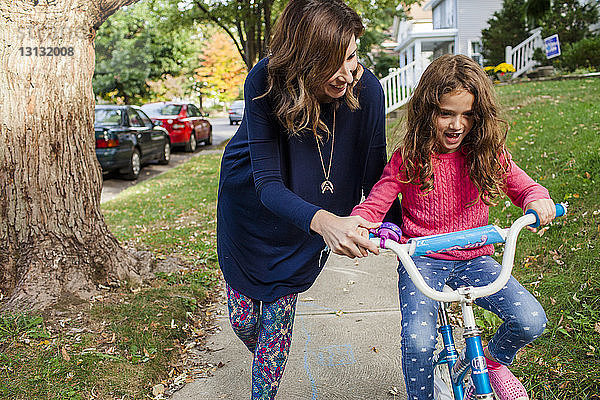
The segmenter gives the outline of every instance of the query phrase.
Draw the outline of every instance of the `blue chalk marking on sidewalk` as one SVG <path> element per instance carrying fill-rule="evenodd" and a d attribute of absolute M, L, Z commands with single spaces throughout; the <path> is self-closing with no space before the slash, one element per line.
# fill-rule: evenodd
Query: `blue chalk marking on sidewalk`
<path fill-rule="evenodd" d="M 334 345 L 322 347 L 311 353 L 316 359 L 320 366 L 324 366 L 335 367 L 351 365 L 356 363 L 356 361 L 351 344 L 345 345 Z"/>
<path fill-rule="evenodd" d="M 309 351 L 308 349 L 311 338 L 309 331 L 307 330 L 304 322 L 304 318 L 299 318 L 302 325 L 302 329 L 307 337 L 305 344 L 304 357 L 304 367 L 307 374 L 309 378 L 311 384 L 312 400 L 318 400 L 316 385 L 315 381 L 310 371 L 308 359 Z"/>

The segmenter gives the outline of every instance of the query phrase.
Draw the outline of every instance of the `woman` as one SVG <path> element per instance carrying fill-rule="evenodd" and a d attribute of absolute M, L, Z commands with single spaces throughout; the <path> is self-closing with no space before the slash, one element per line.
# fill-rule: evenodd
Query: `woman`
<path fill-rule="evenodd" d="M 235 332 L 254 355 L 252 374 L 252 399 L 271 399 L 275 397 L 289 352 L 297 295 L 311 286 L 324 265 L 329 252 L 355 257 L 367 256 L 367 250 L 376 253 L 377 248 L 357 232 L 359 227 L 369 228 L 377 226 L 359 217 L 337 217 L 348 214 L 379 178 L 386 160 L 383 92 L 377 79 L 357 63 L 356 40 L 364 30 L 359 16 L 341 0 L 291 0 L 280 17 L 274 31 L 269 57 L 260 61 L 250 72 L 245 83 L 245 113 L 239 129 L 227 146 L 222 160 L 217 213 L 217 232 L 219 261 L 227 286 L 230 321 Z"/>

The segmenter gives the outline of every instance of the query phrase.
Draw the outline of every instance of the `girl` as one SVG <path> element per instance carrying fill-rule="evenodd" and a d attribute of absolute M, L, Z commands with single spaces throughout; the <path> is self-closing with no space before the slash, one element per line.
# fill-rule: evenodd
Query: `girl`
<path fill-rule="evenodd" d="M 426 69 L 407 107 L 406 131 L 400 148 L 395 152 L 366 200 L 351 212 L 373 222 L 379 222 L 397 196 L 401 194 L 403 242 L 409 238 L 450 232 L 482 226 L 488 223 L 489 204 L 504 191 L 514 204 L 525 210 L 532 209 L 538 213 L 542 224 L 548 224 L 555 217 L 555 207 L 546 189 L 532 180 L 513 162 L 506 148 L 507 124 L 499 118 L 492 84 L 481 67 L 471 59 L 462 55 L 446 55 L 437 59 Z M 512 277 L 506 287 L 494 295 L 477 300 L 477 304 L 495 313 L 504 321 L 485 349 L 492 386 L 501 400 L 529 399 L 524 387 L 508 369 L 518 350 L 541 335 L 546 325 L 546 317 L 540 303 Z M 405 270 L 399 267 L 399 291 L 402 315 L 402 357 L 404 377 L 409 400 L 425 400 L 433 397 L 433 369 L 431 364 L 436 338 L 436 320 L 438 303 L 424 296 L 413 284 Z M 462 286 L 484 286 L 494 280 L 501 267 L 492 257 L 493 245 L 414 258 L 415 263 L 430 286 L 440 290 L 445 283 L 454 288 Z"/>
<path fill-rule="evenodd" d="M 245 112 L 238 131 L 226 147 L 221 166 L 217 213 L 217 238 L 219 262 L 226 281 L 230 321 L 233 329 L 253 355 L 252 378 L 252 399 L 273 399 L 277 392 L 290 347 L 297 295 L 312 285 L 327 259 L 328 250 L 353 257 L 367 256 L 367 250 L 378 251 L 369 241 L 358 234 L 357 228 L 378 226 L 358 217 L 345 217 L 360 200 L 363 191 L 367 193 L 380 176 L 386 161 L 383 91 L 376 77 L 357 63 L 356 40 L 364 30 L 358 15 L 341 0 L 291 0 L 279 18 L 272 40 L 269 57 L 260 61 L 250 72 L 245 83 Z"/>

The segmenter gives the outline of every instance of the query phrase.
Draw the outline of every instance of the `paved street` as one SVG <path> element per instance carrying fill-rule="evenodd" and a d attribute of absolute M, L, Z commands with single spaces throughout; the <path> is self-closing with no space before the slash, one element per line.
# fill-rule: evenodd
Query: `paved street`
<path fill-rule="evenodd" d="M 105 175 L 103 181 L 103 186 L 101 196 L 101 203 L 110 200 L 123 190 L 140 182 L 153 177 L 173 167 L 183 163 L 192 157 L 198 156 L 204 152 L 214 149 L 220 144 L 232 137 L 238 127 L 237 125 L 230 126 L 228 118 L 208 118 L 213 127 L 213 144 L 210 146 L 199 145 L 197 149 L 194 153 L 188 153 L 179 148 L 174 149 L 171 155 L 171 159 L 169 165 L 148 164 L 143 167 L 138 180 L 134 181 L 128 181 L 120 178 L 114 175 Z"/>

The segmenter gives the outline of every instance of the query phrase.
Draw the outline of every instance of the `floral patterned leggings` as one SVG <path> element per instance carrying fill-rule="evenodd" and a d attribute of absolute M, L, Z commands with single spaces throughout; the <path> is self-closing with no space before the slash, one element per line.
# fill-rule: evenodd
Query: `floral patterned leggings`
<path fill-rule="evenodd" d="M 274 399 L 278 389 L 279 382 L 283 374 L 291 343 L 293 324 L 297 299 L 298 294 L 291 294 L 278 299 L 270 304 L 249 298 L 227 285 L 229 317 L 233 330 L 246 346 L 254 355 L 252 370 L 252 400 L 270 400 Z"/>

